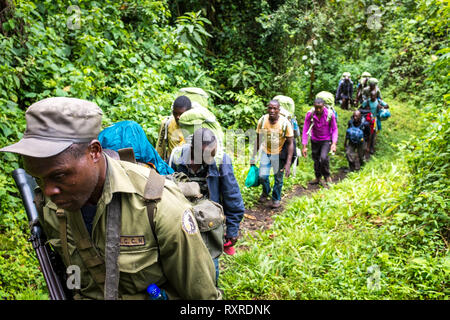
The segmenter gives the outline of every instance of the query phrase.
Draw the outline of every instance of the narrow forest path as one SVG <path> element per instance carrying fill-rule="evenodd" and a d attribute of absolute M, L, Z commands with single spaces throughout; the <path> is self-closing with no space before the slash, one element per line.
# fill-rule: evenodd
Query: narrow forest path
<path fill-rule="evenodd" d="M 253 234 L 256 230 L 264 231 L 270 229 L 273 223 L 272 215 L 276 215 L 281 214 L 286 206 L 292 198 L 307 196 L 323 188 L 321 185 L 308 183 L 306 188 L 301 185 L 293 185 L 291 189 L 285 190 L 281 200 L 281 205 L 279 208 L 275 209 L 270 208 L 267 204 L 262 204 L 258 203 L 254 206 L 245 210 L 244 217 L 240 225 L 240 237 L 244 236 L 248 234 Z M 332 179 L 333 183 L 337 183 L 342 180 L 347 176 L 346 168 L 340 168 L 336 173 L 332 175 Z"/>

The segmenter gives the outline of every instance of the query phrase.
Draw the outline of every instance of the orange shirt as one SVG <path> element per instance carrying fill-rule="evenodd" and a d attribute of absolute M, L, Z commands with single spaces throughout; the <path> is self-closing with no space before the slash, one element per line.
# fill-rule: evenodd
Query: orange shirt
<path fill-rule="evenodd" d="M 270 123 L 268 114 L 267 116 L 266 114 L 258 124 L 256 131 L 257 134 L 262 134 L 263 139 L 262 142 L 262 147 L 264 151 L 268 154 L 278 154 L 280 153 L 285 142 L 287 137 L 294 137 L 294 134 L 292 126 L 290 122 L 285 116 L 279 115 L 279 118 L 276 123 L 272 124 Z"/>

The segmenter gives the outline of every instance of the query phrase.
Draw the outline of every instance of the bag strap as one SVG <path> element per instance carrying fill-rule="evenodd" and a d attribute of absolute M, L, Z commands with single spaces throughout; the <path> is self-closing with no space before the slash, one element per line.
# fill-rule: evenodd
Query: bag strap
<path fill-rule="evenodd" d="M 154 218 L 156 211 L 157 204 L 161 199 L 164 188 L 165 182 L 165 177 L 160 175 L 153 169 L 151 169 L 144 191 L 144 198 L 146 205 L 147 209 L 147 213 L 150 225 L 155 239 L 158 244 L 158 242 L 155 223 Z M 158 245 L 158 258 L 160 255 L 159 243 Z"/>
<path fill-rule="evenodd" d="M 164 127 L 164 138 L 167 143 L 168 140 L 168 127 L 170 123 L 173 118 L 173 116 L 167 116 L 165 120 Z"/>
<path fill-rule="evenodd" d="M 83 221 L 81 214 L 75 214 L 73 215 L 66 215 L 66 217 L 69 221 L 72 228 L 73 236 L 75 240 L 75 244 L 80 255 L 85 265 L 92 277 L 94 281 L 98 286 L 104 293 L 104 287 L 106 275 L 105 267 L 105 263 L 104 259 L 100 256 L 93 244 L 90 236 L 88 233 Z"/>
<path fill-rule="evenodd" d="M 127 161 L 133 163 L 137 163 L 136 160 L 133 148 L 129 147 L 130 148 L 124 148 L 120 149 L 117 151 L 119 155 L 120 160 L 125 161 Z"/>
<path fill-rule="evenodd" d="M 310 113 L 311 115 L 310 126 L 307 132 L 307 135 L 310 136 L 311 136 L 312 129 L 314 125 L 314 115 L 315 109 L 314 107 L 310 109 L 307 114 Z"/>
<path fill-rule="evenodd" d="M 266 114 L 262 116 L 258 121 L 257 128 L 258 126 L 261 130 L 262 129 L 264 124 L 266 121 L 267 114 Z"/>
<path fill-rule="evenodd" d="M 63 209 L 57 209 L 56 214 L 58 219 L 59 225 L 59 229 L 61 245 L 64 258 L 67 264 L 67 265 L 71 265 L 67 239 L 67 218 Z"/>
<path fill-rule="evenodd" d="M 117 300 L 119 295 L 118 290 L 120 274 L 118 259 L 120 251 L 121 220 L 121 193 L 114 193 L 111 201 L 107 207 L 106 233 L 105 256 L 105 275 L 106 273 L 104 295 L 105 300 Z"/>

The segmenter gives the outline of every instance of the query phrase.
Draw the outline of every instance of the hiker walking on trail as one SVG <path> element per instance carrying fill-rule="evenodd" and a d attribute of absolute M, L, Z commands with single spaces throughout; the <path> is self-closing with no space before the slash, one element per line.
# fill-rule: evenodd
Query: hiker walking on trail
<path fill-rule="evenodd" d="M 191 100 L 187 97 L 182 95 L 176 98 L 172 106 L 172 115 L 165 118 L 162 122 L 159 131 L 158 139 L 156 145 L 156 149 L 158 153 L 164 161 L 168 162 L 170 156 L 173 149 L 184 144 L 185 142 L 184 136 L 182 131 L 179 125 L 179 119 L 182 114 L 188 110 L 192 108 Z"/>
<path fill-rule="evenodd" d="M 181 172 L 188 176 L 190 180 L 198 183 L 202 194 L 211 200 L 222 205 L 226 219 L 225 245 L 224 252 L 228 254 L 234 254 L 234 246 L 237 240 L 240 224 L 245 211 L 243 199 L 240 191 L 238 183 L 234 175 L 231 158 L 224 152 L 222 159 L 215 159 L 218 146 L 217 139 L 212 131 L 207 128 L 200 128 L 195 131 L 192 138 L 192 142 L 184 144 L 180 153 L 173 159 L 172 168 L 177 172 Z M 214 261 L 216 266 L 217 278 L 219 273 L 218 264 L 218 260 L 214 257 Z"/>
<path fill-rule="evenodd" d="M 307 153 L 308 137 L 311 136 L 311 143 L 312 157 L 314 164 L 315 180 L 312 181 L 312 184 L 317 184 L 321 182 L 321 177 L 325 178 L 325 183 L 330 183 L 332 182 L 330 174 L 329 163 L 329 152 L 336 152 L 336 147 L 338 139 L 338 131 L 336 119 L 334 113 L 329 109 L 325 107 L 325 101 L 320 98 L 316 98 L 314 102 L 314 107 L 306 114 L 303 128 L 302 141 L 303 146 L 302 153 L 305 158 L 307 157 Z"/>
<path fill-rule="evenodd" d="M 375 90 L 377 99 L 381 100 L 382 99 L 381 94 L 381 92 L 378 86 L 378 79 L 374 78 L 369 78 L 367 81 L 367 86 L 363 88 L 362 94 L 362 98 L 363 102 L 364 102 L 370 99 L 371 92 Z"/>
<path fill-rule="evenodd" d="M 71 291 L 74 299 L 150 299 L 146 288 L 155 284 L 165 292 L 169 299 L 218 299 L 221 295 L 214 282 L 214 265 L 196 224 L 192 207 L 176 185 L 152 169 L 128 162 L 114 160 L 105 154 L 97 137 L 101 128 L 102 110 L 94 103 L 74 98 L 56 97 L 42 100 L 30 106 L 25 113 L 27 129 L 22 139 L 13 145 L 0 149 L 3 152 L 11 152 L 23 155 L 24 169 L 37 180 L 39 187 L 36 191 L 36 204 L 39 214 L 39 221 L 47 237 L 48 242 L 62 259 L 66 268 L 76 266 L 80 268 L 80 288 Z"/>
<path fill-rule="evenodd" d="M 348 109 L 350 103 L 351 104 L 352 103 L 353 89 L 353 83 L 350 78 L 351 76 L 352 75 L 348 72 L 344 72 L 342 76 L 342 78 L 339 82 L 337 90 L 335 99 L 337 104 L 338 103 L 339 103 L 343 109 Z"/>
<path fill-rule="evenodd" d="M 374 126 L 373 135 L 372 133 L 371 139 L 369 143 L 369 150 L 372 155 L 375 151 L 376 138 L 378 131 L 382 130 L 381 129 L 381 121 L 380 112 L 383 108 L 388 109 L 389 105 L 385 102 L 379 98 L 379 92 L 375 89 L 369 93 L 369 99 L 363 102 L 362 107 L 364 109 L 370 109 L 371 114 L 375 121 Z"/>
<path fill-rule="evenodd" d="M 358 83 L 357 88 L 356 98 L 357 104 L 361 104 L 363 101 L 362 93 L 364 88 L 368 86 L 368 81 L 370 77 L 371 79 L 371 74 L 368 72 L 363 72 L 360 80 Z"/>
<path fill-rule="evenodd" d="M 362 116 L 361 112 L 359 110 L 355 110 L 351 118 L 348 123 L 348 130 L 347 128 L 344 144 L 347 159 L 349 163 L 349 167 L 350 171 L 359 171 L 364 162 L 365 153 L 367 148 L 368 137 L 370 136 L 370 128 L 368 124 Z"/>
<path fill-rule="evenodd" d="M 267 106 L 267 114 L 260 118 L 258 122 L 256 131 L 257 135 L 252 158 L 250 163 L 255 164 L 256 155 L 261 147 L 261 154 L 259 176 L 262 186 L 262 193 L 259 199 L 260 203 L 266 203 L 271 191 L 271 187 L 269 179 L 271 169 L 272 167 L 275 180 L 272 191 L 270 204 L 271 208 L 280 208 L 281 194 L 284 176 L 289 177 L 291 164 L 294 151 L 294 132 L 290 121 L 280 114 L 280 104 L 278 100 L 271 100 Z"/>

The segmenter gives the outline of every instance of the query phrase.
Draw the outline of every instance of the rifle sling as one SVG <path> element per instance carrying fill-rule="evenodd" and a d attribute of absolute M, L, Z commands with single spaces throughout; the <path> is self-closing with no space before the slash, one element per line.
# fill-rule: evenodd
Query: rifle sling
<path fill-rule="evenodd" d="M 69 252 L 68 248 L 67 237 L 67 219 L 65 213 L 63 209 L 57 209 L 56 214 L 58 218 L 60 235 L 61 246 L 64 258 L 67 266 L 71 265 Z"/>
<path fill-rule="evenodd" d="M 104 259 L 101 257 L 95 247 L 83 221 L 81 214 L 75 214 L 71 215 L 65 215 L 70 221 L 70 225 L 72 228 L 73 235 L 73 239 L 75 239 L 75 244 L 83 262 L 90 274 L 94 281 L 103 293 L 106 275 Z"/>
<path fill-rule="evenodd" d="M 105 300 L 118 300 L 118 290 L 120 274 L 118 259 L 120 251 L 121 218 L 121 193 L 114 193 L 111 202 L 107 207 L 106 235 L 105 256 L 106 269 L 105 290 L 104 294 Z"/>

